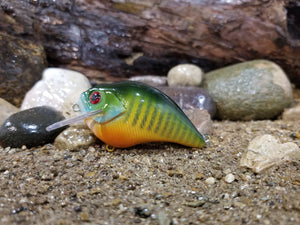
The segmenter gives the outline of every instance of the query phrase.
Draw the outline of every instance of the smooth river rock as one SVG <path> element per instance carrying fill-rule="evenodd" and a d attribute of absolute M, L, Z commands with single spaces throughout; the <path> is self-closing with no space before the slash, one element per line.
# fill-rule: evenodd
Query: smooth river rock
<path fill-rule="evenodd" d="M 168 73 L 167 77 L 168 85 L 173 87 L 176 86 L 198 86 L 201 84 L 203 72 L 198 66 L 191 64 L 179 64 L 171 69 Z"/>
<path fill-rule="evenodd" d="M 59 149 L 65 150 L 67 149 L 71 151 L 77 150 L 84 147 L 87 147 L 96 143 L 98 140 L 93 133 L 85 124 L 81 125 L 71 126 L 59 134 L 56 138 L 54 142 L 55 147 Z"/>
<path fill-rule="evenodd" d="M 293 98 L 291 85 L 285 73 L 279 66 L 272 62 L 265 60 L 253 60 L 255 61 L 244 62 L 206 73 L 203 82 L 203 87 L 209 92 L 217 106 L 217 117 L 221 119 L 238 120 L 247 120 L 270 119 L 274 118 L 280 114 L 284 109 L 289 106 Z"/>
<path fill-rule="evenodd" d="M 72 70 L 57 68 L 49 68 L 44 71 L 42 80 L 38 81 L 26 95 L 22 103 L 21 110 L 22 110 L 38 106 L 50 106 L 55 108 L 56 110 L 61 111 L 66 118 L 72 117 L 78 114 L 72 110 L 72 105 L 77 102 L 81 93 L 85 91 L 91 87 L 89 80 L 82 74 L 78 72 Z"/>
<path fill-rule="evenodd" d="M 134 76 L 129 78 L 129 80 L 134 81 L 145 83 L 151 86 L 167 86 L 167 77 L 163 76 L 147 75 L 143 75 L 145 76 Z"/>
<path fill-rule="evenodd" d="M 32 147 L 52 142 L 55 138 L 65 127 L 48 132 L 45 128 L 49 125 L 56 122 L 63 120 L 64 118 L 62 114 L 54 109 L 46 106 L 37 107 L 22 111 L 16 113 L 10 116 L 3 124 L 0 128 L 0 145 L 3 147 L 20 147 L 24 145 L 27 147 Z"/>

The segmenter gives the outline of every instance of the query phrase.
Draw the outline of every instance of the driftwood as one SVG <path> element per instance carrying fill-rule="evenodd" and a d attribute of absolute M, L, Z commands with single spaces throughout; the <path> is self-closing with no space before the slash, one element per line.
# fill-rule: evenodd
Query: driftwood
<path fill-rule="evenodd" d="M 16 36 L 41 42 L 46 51 L 49 63 L 53 65 L 67 65 L 75 67 L 83 67 L 103 71 L 113 76 L 124 77 L 137 74 L 154 74 L 165 75 L 169 68 L 179 63 L 188 62 L 198 64 L 207 71 L 225 65 L 248 60 L 262 58 L 271 60 L 282 66 L 293 82 L 300 86 L 300 1 L 276 0 L 151 0 L 61 0 L 57 1 L 47 0 L 1 0 L 0 15 L 0 31 Z"/>

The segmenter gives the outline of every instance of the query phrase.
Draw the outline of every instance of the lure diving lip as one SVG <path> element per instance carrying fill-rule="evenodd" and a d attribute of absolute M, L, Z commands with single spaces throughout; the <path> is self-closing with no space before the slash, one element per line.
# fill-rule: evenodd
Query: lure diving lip
<path fill-rule="evenodd" d="M 100 113 L 102 113 L 102 109 L 98 109 L 98 110 L 93 111 L 85 113 L 85 114 L 78 115 L 78 116 L 63 120 L 50 125 L 46 127 L 46 131 L 51 132 L 49 131 L 55 130 L 57 129 L 68 125 L 74 123 L 84 120 L 86 118 L 91 117 Z"/>

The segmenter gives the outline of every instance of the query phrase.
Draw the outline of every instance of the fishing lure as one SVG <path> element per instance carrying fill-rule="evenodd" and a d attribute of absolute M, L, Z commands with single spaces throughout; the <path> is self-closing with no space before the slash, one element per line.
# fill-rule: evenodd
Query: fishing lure
<path fill-rule="evenodd" d="M 84 121 L 97 137 L 110 146 L 122 148 L 148 142 L 171 142 L 192 147 L 203 147 L 205 142 L 203 137 L 184 113 L 169 97 L 157 89 L 142 83 L 130 81 L 117 82 L 119 83 L 105 84 L 89 89 L 81 94 L 79 101 L 76 105 L 83 114 L 77 117 L 68 120 L 63 123 L 59 124 L 60 122 L 54 124 L 47 128 L 49 130 L 57 128 L 84 118 Z"/>

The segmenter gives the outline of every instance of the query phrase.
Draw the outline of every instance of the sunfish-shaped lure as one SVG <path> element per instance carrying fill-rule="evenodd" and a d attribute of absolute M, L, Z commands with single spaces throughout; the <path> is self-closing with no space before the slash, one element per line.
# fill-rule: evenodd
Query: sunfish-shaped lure
<path fill-rule="evenodd" d="M 77 117 L 51 125 L 46 129 L 52 130 L 57 128 L 84 118 L 84 121 L 97 137 L 110 146 L 122 148 L 128 147 L 147 142 L 172 142 L 187 146 L 199 148 L 204 146 L 205 141 L 203 137 L 184 113 L 172 99 L 157 89 L 142 83 L 127 81 L 109 84 L 102 84 L 96 87 L 89 89 L 81 94 L 79 101 L 77 105 L 79 109 L 83 114 Z"/>

